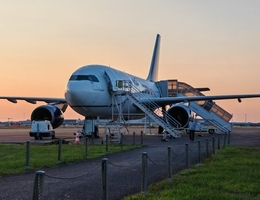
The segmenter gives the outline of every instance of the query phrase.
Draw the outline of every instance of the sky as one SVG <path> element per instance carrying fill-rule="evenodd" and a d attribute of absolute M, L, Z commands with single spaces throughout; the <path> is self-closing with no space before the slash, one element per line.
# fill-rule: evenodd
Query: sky
<path fill-rule="evenodd" d="M 159 76 L 160 80 L 175 79 L 187 83 L 195 87 L 208 87 L 212 90 L 204 95 L 260 93 L 260 82 L 259 78 L 260 70 L 260 0 L 207 0 L 187 1 L 167 0 L 163 1 L 145 0 L 133 0 L 129 1 L 115 0 L 104 1 L 58 0 L 35 1 L 29 0 L 12 0 L 8 1 L 0 0 L 0 96 L 64 97 L 65 88 L 70 75 L 79 67 L 90 64 L 101 64 L 106 65 L 146 79 L 149 68 L 156 34 L 161 34 L 161 43 Z M 218 105 L 233 114 L 233 121 L 246 122 L 260 122 L 260 98 L 254 99 L 242 99 L 242 104 L 235 100 L 228 100 L 216 101 Z M 34 105 L 21 101 L 16 104 L 11 103 L 6 100 L 0 100 L 0 121 L 29 119 L 32 111 L 40 104 Z M 65 119 L 84 118 L 69 108 L 65 113 Z"/>

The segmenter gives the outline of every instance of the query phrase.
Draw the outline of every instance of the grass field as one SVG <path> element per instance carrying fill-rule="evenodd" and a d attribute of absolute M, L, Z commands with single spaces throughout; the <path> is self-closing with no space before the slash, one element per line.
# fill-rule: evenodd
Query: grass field
<path fill-rule="evenodd" d="M 227 146 L 210 158 L 203 161 L 202 166 L 192 166 L 189 171 L 184 170 L 177 174 L 173 175 L 171 182 L 165 180 L 154 185 L 149 186 L 146 195 L 138 194 L 125 198 L 125 200 L 150 199 L 166 200 L 169 199 L 193 199 L 191 200 L 212 199 L 242 200 L 260 199 L 260 192 L 259 188 L 260 178 L 260 147 L 249 147 Z M 25 169 L 26 145 L 0 145 L 0 176 L 11 174 L 24 173 L 22 172 L 29 171 Z M 30 156 L 30 170 L 35 170 L 58 165 L 58 145 L 31 145 Z M 75 145 L 63 144 L 62 149 L 61 164 L 83 161 L 86 160 L 85 155 L 85 145 Z M 100 157 L 106 154 L 105 146 L 99 145 L 89 145 L 88 159 Z M 109 145 L 109 153 L 122 152 L 120 145 Z M 135 148 L 131 145 L 124 145 L 123 150 L 129 150 Z"/>
<path fill-rule="evenodd" d="M 172 182 L 165 180 L 155 185 L 148 187 L 147 195 L 138 194 L 130 197 L 126 197 L 125 200 L 154 199 L 160 200 L 171 199 L 176 199 L 206 200 L 208 199 L 213 200 L 245 200 L 260 199 L 260 191 L 259 187 L 260 179 L 260 147 L 231 147 L 229 146 L 222 150 L 211 158 L 204 161 L 202 166 L 195 166 L 188 171 L 183 171 L 178 174 L 173 176 Z"/>
<path fill-rule="evenodd" d="M 28 170 L 25 169 L 26 163 L 26 145 L 0 145 L 0 176 L 12 174 L 22 173 Z M 58 151 L 59 145 L 30 145 L 30 155 L 29 170 L 37 170 L 43 168 L 50 167 L 58 165 Z M 64 164 L 82 161 L 86 160 L 86 146 L 84 145 L 63 144 L 61 152 L 61 160 L 60 164 Z M 95 158 L 100 157 L 106 155 L 106 146 L 100 145 L 88 145 L 88 154 L 87 159 Z M 121 146 L 117 144 L 118 145 L 108 145 L 108 152 L 109 154 L 122 151 Z M 134 149 L 134 145 L 123 145 L 123 151 Z M 140 147 L 140 145 L 136 145 L 136 147 Z"/>

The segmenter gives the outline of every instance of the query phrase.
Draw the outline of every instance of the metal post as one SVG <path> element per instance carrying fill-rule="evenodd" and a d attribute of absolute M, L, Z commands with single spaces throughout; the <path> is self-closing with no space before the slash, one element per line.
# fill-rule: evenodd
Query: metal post
<path fill-rule="evenodd" d="M 227 133 L 225 131 L 224 141 L 224 145 L 223 145 L 225 148 L 226 144 L 226 139 Z"/>
<path fill-rule="evenodd" d="M 228 146 L 230 143 L 230 132 L 228 132 Z"/>
<path fill-rule="evenodd" d="M 38 200 L 42 199 L 43 187 L 44 178 L 45 172 L 40 170 L 35 172 L 37 173 L 36 174 L 34 184 L 33 196 L 33 200 Z"/>
<path fill-rule="evenodd" d="M 218 150 L 220 150 L 220 137 L 218 133 L 218 139 L 217 137 L 218 142 L 217 140 L 218 144 Z"/>
<path fill-rule="evenodd" d="M 120 141 L 121 146 L 121 150 L 123 150 L 123 133 L 119 133 L 121 134 Z"/>
<path fill-rule="evenodd" d="M 106 133 L 106 154 L 108 154 L 108 135 Z"/>
<path fill-rule="evenodd" d="M 188 153 L 188 143 L 185 144 L 186 156 L 186 169 L 188 172 L 189 168 L 189 164 Z"/>
<path fill-rule="evenodd" d="M 206 157 L 208 158 L 209 157 L 208 144 L 208 139 L 206 139 Z"/>
<path fill-rule="evenodd" d="M 143 131 L 141 131 L 141 146 L 143 143 Z"/>
<path fill-rule="evenodd" d="M 86 159 L 88 156 L 88 148 L 89 138 L 87 136 L 85 139 L 85 151 Z"/>
<path fill-rule="evenodd" d="M 108 173 L 107 175 L 108 167 L 108 160 L 107 158 L 103 158 L 102 161 L 102 200 L 108 200 Z"/>
<path fill-rule="evenodd" d="M 141 194 L 145 195 L 147 191 L 146 192 L 147 188 L 147 152 L 143 152 L 142 157 L 142 181 L 141 190 Z"/>
<path fill-rule="evenodd" d="M 198 142 L 198 166 L 201 166 L 201 148 L 200 139 Z"/>
<path fill-rule="evenodd" d="M 215 139 L 213 135 L 212 137 L 212 153 L 214 156 L 215 152 Z"/>
<path fill-rule="evenodd" d="M 27 141 L 26 148 L 26 170 L 29 169 L 30 154 L 30 141 Z"/>
<path fill-rule="evenodd" d="M 60 137 L 59 142 L 58 155 L 58 164 L 60 164 L 61 160 L 61 152 L 62 144 L 62 140 Z"/>
<path fill-rule="evenodd" d="M 94 144 L 94 132 L 92 132 L 92 139 L 91 144 Z"/>
<path fill-rule="evenodd" d="M 136 146 L 136 134 L 137 133 L 133 132 L 133 143 L 134 149 Z"/>
<path fill-rule="evenodd" d="M 168 146 L 168 179 L 171 183 L 172 179 L 172 159 L 171 152 L 171 148 L 172 147 Z"/>

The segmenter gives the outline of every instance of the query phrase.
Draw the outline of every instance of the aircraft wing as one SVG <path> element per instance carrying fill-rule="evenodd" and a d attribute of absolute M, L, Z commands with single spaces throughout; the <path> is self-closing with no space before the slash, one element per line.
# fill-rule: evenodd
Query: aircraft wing
<path fill-rule="evenodd" d="M 153 98 L 145 99 L 140 99 L 141 102 L 145 103 L 151 101 L 152 101 L 159 105 L 168 105 L 183 102 L 199 101 L 208 100 L 218 100 L 233 99 L 237 99 L 240 103 L 242 98 L 253 98 L 260 97 L 260 94 L 242 94 L 240 95 L 225 95 L 207 96 L 190 96 L 172 97 Z"/>
<path fill-rule="evenodd" d="M 29 103 L 36 104 L 37 101 L 49 103 L 62 104 L 63 102 L 63 104 L 67 103 L 65 98 L 56 98 L 40 97 L 23 97 L 7 96 L 0 96 L 0 99 L 5 99 L 13 103 L 17 103 L 17 100 L 23 100 Z"/>

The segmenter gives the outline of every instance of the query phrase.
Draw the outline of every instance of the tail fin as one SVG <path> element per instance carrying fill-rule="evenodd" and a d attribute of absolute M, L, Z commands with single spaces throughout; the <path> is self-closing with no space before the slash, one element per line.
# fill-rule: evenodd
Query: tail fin
<path fill-rule="evenodd" d="M 153 82 L 157 81 L 158 77 L 158 68 L 159 58 L 160 42 L 160 38 L 161 38 L 159 34 L 157 34 L 155 44 L 153 53 L 151 62 L 150 69 L 147 79 L 148 80 L 149 80 Z"/>

